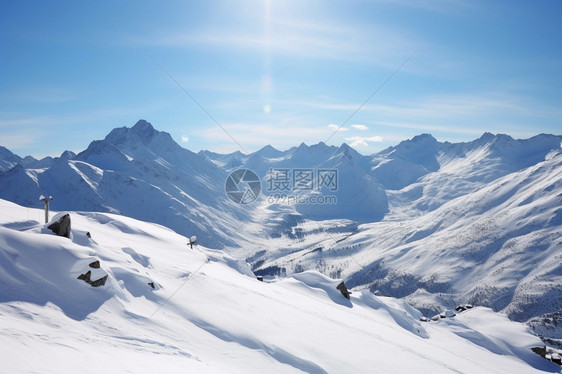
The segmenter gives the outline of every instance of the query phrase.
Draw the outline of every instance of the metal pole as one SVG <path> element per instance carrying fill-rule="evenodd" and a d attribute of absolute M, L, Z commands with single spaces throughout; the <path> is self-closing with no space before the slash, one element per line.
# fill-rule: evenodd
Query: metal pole
<path fill-rule="evenodd" d="M 45 207 L 45 224 L 47 224 L 49 220 L 49 201 L 52 200 L 52 196 L 44 197 L 42 194 L 39 199 L 44 201 Z"/>
<path fill-rule="evenodd" d="M 47 224 L 49 219 L 49 202 L 48 198 L 46 198 L 44 199 L 45 207 L 45 224 Z"/>

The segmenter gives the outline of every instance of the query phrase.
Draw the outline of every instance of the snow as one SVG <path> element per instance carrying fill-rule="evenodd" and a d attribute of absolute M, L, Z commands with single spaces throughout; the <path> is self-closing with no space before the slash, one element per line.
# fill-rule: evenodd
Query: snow
<path fill-rule="evenodd" d="M 143 298 L 156 304 L 155 294 L 171 292 L 165 276 L 155 272 L 157 257 L 146 243 L 136 245 L 136 238 L 149 237 L 146 226 L 123 216 L 164 225 L 172 236 L 182 234 L 181 247 L 187 249 L 188 237 L 197 236 L 193 251 L 212 261 L 201 269 L 221 264 L 253 279 L 252 270 L 275 287 L 294 287 L 314 298 L 320 295 L 333 301 L 340 296 L 326 276 L 354 288 L 352 306 L 361 301 L 376 310 L 378 303 L 362 298 L 363 292 L 395 297 L 418 308 L 426 318 L 467 303 L 489 307 L 519 322 L 527 322 L 548 342 L 561 339 L 562 281 L 562 163 L 561 136 L 541 135 L 522 140 L 503 135 L 486 134 L 470 143 L 442 143 L 426 133 L 370 156 L 362 156 L 347 145 L 303 144 L 283 152 L 267 146 L 252 154 L 221 155 L 206 151 L 196 154 L 180 147 L 170 136 L 142 120 L 133 126 L 118 128 L 77 155 L 68 151 L 53 159 L 22 158 L 0 147 L 0 197 L 27 207 L 43 208 L 37 196 L 54 196 L 50 209 L 81 212 L 76 219 L 85 221 L 73 237 L 74 273 L 88 271 L 89 260 L 102 259 L 101 275 L 107 273 L 114 291 L 98 301 L 97 310 L 115 298 Z M 309 198 L 324 194 L 336 196 L 337 204 L 301 204 L 288 200 L 271 203 L 266 190 L 253 204 L 241 206 L 230 201 L 223 188 L 230 172 L 239 168 L 253 169 L 262 179 L 262 187 L 266 187 L 268 169 L 338 169 L 337 191 L 286 191 L 298 198 Z M 33 209 L 25 209 L 4 223 L 5 230 L 32 233 L 41 218 Z M 90 223 L 107 237 L 134 236 L 133 243 L 104 243 L 94 231 L 91 239 L 86 236 Z M 417 324 L 406 323 L 387 307 L 386 317 L 406 330 L 417 331 Z M 22 301 L 48 305 L 49 301 L 22 289 Z M 12 280 L 27 279 L 16 265 L 2 276 Z M 91 315 L 91 309 L 73 310 L 57 304 L 64 314 Z M 45 256 L 27 245 L 21 246 L 29 256 Z M 42 270 L 31 266 L 32 279 L 38 282 Z M 156 249 L 169 242 L 166 237 L 153 242 Z M 47 283 L 37 287 L 46 292 L 55 289 Z M 101 259 L 106 246 L 114 251 Z M 186 269 L 176 277 L 190 277 Z M 154 283 L 156 288 L 147 290 L 146 283 Z M 2 208 L 7 220 L 11 210 Z M 209 252 L 206 247 L 223 250 Z M 114 264 L 109 261 L 119 252 Z"/>
<path fill-rule="evenodd" d="M 186 238 L 162 226 L 108 213 L 70 212 L 73 230 L 72 240 L 52 235 L 39 222 L 44 212 L 0 200 L 0 343 L 2 347 L 2 370 L 11 373 L 73 373 L 77 371 L 88 373 L 110 372 L 161 373 L 191 372 L 204 373 L 316 373 L 427 372 L 438 373 L 461 372 L 518 373 L 559 372 L 560 368 L 531 352 L 530 347 L 542 345 L 526 326 L 485 308 L 477 307 L 437 322 L 419 322 L 421 313 L 400 300 L 376 296 L 366 290 L 354 290 L 349 301 L 334 288 L 341 280 L 331 279 L 315 271 L 307 271 L 282 280 L 257 281 L 246 262 L 234 259 L 228 253 L 198 245 L 190 250 Z M 109 274 L 106 285 L 95 288 L 75 278 L 93 260 L 101 261 L 100 274 Z M 147 285 L 150 280 L 158 286 L 154 289 Z"/>
<path fill-rule="evenodd" d="M 543 135 L 524 141 L 489 134 L 469 144 L 442 144 L 436 157 L 442 165 L 438 171 L 429 172 L 415 182 L 397 191 L 386 190 L 389 211 L 380 222 L 357 224 L 340 222 L 298 220 L 278 239 L 270 237 L 260 248 L 268 248 L 267 252 L 256 257 L 259 249 L 247 256 L 258 271 L 267 274 L 268 269 L 282 269 L 289 275 L 304 269 L 315 269 L 334 277 L 342 277 L 353 287 L 362 286 L 389 296 L 402 297 L 423 311 L 428 317 L 467 302 L 505 312 L 513 319 L 523 322 L 542 315 L 549 316 L 562 309 L 562 279 L 560 271 L 562 247 L 562 225 L 560 209 L 562 202 L 562 156 L 559 137 Z M 547 336 L 558 337 L 555 327 Z M 388 151 L 397 157 L 398 149 Z M 535 319 L 535 330 L 542 330 Z M 497 151 L 507 146 L 511 151 Z M 416 149 L 411 141 L 409 151 Z M 353 178 L 342 178 L 342 183 Z"/>

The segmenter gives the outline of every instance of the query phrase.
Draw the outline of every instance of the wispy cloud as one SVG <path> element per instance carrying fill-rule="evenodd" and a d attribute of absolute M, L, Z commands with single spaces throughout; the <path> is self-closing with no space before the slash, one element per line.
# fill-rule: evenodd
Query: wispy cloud
<path fill-rule="evenodd" d="M 31 116 L 20 112 L 4 113 L 0 114 L 0 145 L 5 146 L 11 150 L 15 150 L 25 155 L 29 154 L 37 156 L 37 148 L 41 148 L 43 153 L 48 149 L 54 149 L 54 154 L 59 154 L 61 150 L 67 149 L 77 151 L 76 147 L 86 146 L 92 140 L 102 138 L 113 128 L 119 125 L 131 125 L 145 114 L 162 107 L 159 103 L 145 103 L 145 105 L 131 106 L 94 108 L 80 111 Z M 68 134 L 80 133 L 79 141 L 83 142 L 79 144 L 77 139 Z M 127 119 L 131 123 L 122 123 L 123 118 Z M 57 140 L 54 142 L 46 142 L 45 139 Z M 42 142 L 41 147 L 38 142 Z"/>
<path fill-rule="evenodd" d="M 15 91 L 11 91 L 2 95 L 3 99 L 29 103 L 61 103 L 75 100 L 77 96 L 73 89 L 62 87 L 33 87 L 21 88 Z"/>
<path fill-rule="evenodd" d="M 348 137 L 344 139 L 347 141 L 352 142 L 349 146 L 356 147 L 367 147 L 369 146 L 368 142 L 383 142 L 383 138 L 380 136 L 372 136 L 368 137 L 358 136 L 351 136 L 353 137 Z"/>
<path fill-rule="evenodd" d="M 355 129 L 357 129 L 363 131 L 365 131 L 369 129 L 367 126 L 360 124 L 355 124 L 350 126 Z"/>
<path fill-rule="evenodd" d="M 375 0 L 380 3 L 386 3 L 400 7 L 408 7 L 427 10 L 441 13 L 456 14 L 475 8 L 477 6 L 472 2 L 461 0 L 435 0 L 431 1 L 417 0 Z"/>
<path fill-rule="evenodd" d="M 0 145 L 4 146 L 12 151 L 20 149 L 31 145 L 37 142 L 43 135 L 42 133 L 39 132 L 35 133 L 2 133 L 0 142 L 1 141 Z M 22 156 L 27 156 L 25 155 L 19 155 Z"/>
<path fill-rule="evenodd" d="M 404 56 L 426 44 L 419 36 L 409 34 L 402 30 L 395 29 L 391 26 L 378 24 L 343 26 L 334 24 L 332 19 L 327 23 L 293 20 L 282 20 L 272 20 L 268 33 L 258 32 L 241 27 L 233 28 L 228 27 L 207 29 L 203 26 L 197 30 L 192 29 L 158 33 L 150 36 L 133 36 L 126 38 L 125 42 L 140 45 L 180 48 L 184 47 L 203 46 L 207 48 L 215 46 L 225 50 L 241 50 L 261 52 L 266 51 L 272 54 L 289 55 L 293 57 L 347 61 L 368 61 L 372 64 L 385 65 L 395 65 L 395 56 Z"/>
<path fill-rule="evenodd" d="M 500 91 L 501 92 L 477 92 L 470 94 L 454 94 L 428 95 L 421 97 L 408 97 L 396 102 L 376 103 L 366 104 L 361 110 L 363 121 L 380 124 L 384 123 L 398 127 L 418 128 L 425 131 L 446 129 L 450 131 L 474 133 L 471 129 L 488 125 L 498 121 L 529 124 L 538 120 L 544 120 L 555 121 L 562 116 L 562 109 L 555 106 L 548 106 L 537 102 L 532 98 Z M 327 101 L 301 101 L 300 104 L 306 107 L 328 109 L 336 111 L 349 112 L 356 109 L 361 103 L 342 103 L 334 104 Z M 350 125 L 355 129 L 362 130 L 366 129 L 367 125 Z"/>
<path fill-rule="evenodd" d="M 335 124 L 330 124 L 327 126 L 331 131 L 335 132 L 339 132 L 348 131 L 349 129 L 350 128 L 342 127 L 341 127 Z"/>

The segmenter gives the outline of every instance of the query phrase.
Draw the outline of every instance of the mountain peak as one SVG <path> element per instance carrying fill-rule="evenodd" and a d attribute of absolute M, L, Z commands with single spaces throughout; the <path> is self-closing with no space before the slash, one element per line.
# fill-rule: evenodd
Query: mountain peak
<path fill-rule="evenodd" d="M 70 160 L 76 157 L 76 153 L 72 151 L 66 150 L 60 155 L 62 156 L 58 157 L 62 160 Z"/>
<path fill-rule="evenodd" d="M 349 158 L 351 157 L 350 152 L 355 151 L 346 143 L 342 143 L 340 147 L 337 149 L 336 154 L 337 155 L 344 155 L 348 157 Z"/>
<path fill-rule="evenodd" d="M 266 158 L 273 158 L 280 157 L 284 154 L 283 153 L 272 146 L 271 145 L 267 145 L 262 148 L 254 153 L 254 155 L 260 156 Z"/>
<path fill-rule="evenodd" d="M 438 146 L 438 142 L 432 135 L 428 134 L 421 134 L 416 136 L 411 139 L 405 140 L 401 142 L 394 148 L 399 151 L 403 153 L 409 154 L 421 152 L 426 153 L 428 152 L 433 153 Z"/>
<path fill-rule="evenodd" d="M 410 142 L 413 143 L 437 143 L 437 140 L 430 134 L 425 133 L 418 135 L 411 139 Z"/>
<path fill-rule="evenodd" d="M 6 171 L 10 169 L 20 162 L 21 162 L 22 159 L 18 156 L 6 148 L 2 146 L 0 146 L 0 173 L 4 171 Z"/>
<path fill-rule="evenodd" d="M 481 140 L 488 141 L 494 138 L 496 136 L 493 133 L 489 132 L 485 132 L 480 138 Z"/>
<path fill-rule="evenodd" d="M 489 132 L 485 132 L 480 138 L 476 140 L 479 144 L 483 144 L 494 143 L 492 144 L 501 143 L 507 143 L 515 140 L 510 136 L 506 134 L 494 134 Z"/>
<path fill-rule="evenodd" d="M 348 144 L 344 142 L 344 144 L 343 142 L 339 148 L 341 150 L 349 150 L 351 148 Z"/>
<path fill-rule="evenodd" d="M 16 161 L 20 159 L 20 157 L 15 154 L 8 149 L 3 146 L 0 146 L 0 160 L 16 160 Z"/>
<path fill-rule="evenodd" d="M 140 141 L 142 144 L 146 145 L 161 132 L 155 130 L 151 124 L 145 120 L 140 119 L 132 128 L 122 127 L 113 129 L 106 137 L 105 140 L 114 145 L 118 146 L 129 142 L 136 143 Z"/>
<path fill-rule="evenodd" d="M 145 120 L 141 119 L 131 128 L 131 131 L 142 139 L 149 139 L 153 137 L 157 132 L 151 124 Z"/>

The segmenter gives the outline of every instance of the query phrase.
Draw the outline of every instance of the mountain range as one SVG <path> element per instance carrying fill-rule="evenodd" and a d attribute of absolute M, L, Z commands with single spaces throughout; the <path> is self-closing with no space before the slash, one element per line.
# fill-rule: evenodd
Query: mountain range
<path fill-rule="evenodd" d="M 164 225 L 185 236 L 196 235 L 200 243 L 208 247 L 220 249 L 239 259 L 246 259 L 255 273 L 268 278 L 291 276 L 307 270 L 314 270 L 334 278 L 342 278 L 355 290 L 402 298 L 428 316 L 463 303 L 485 306 L 505 313 L 513 320 L 529 323 L 539 335 L 553 344 L 562 341 L 562 136 L 542 134 L 525 140 L 487 133 L 471 142 L 459 143 L 440 142 L 425 133 L 373 155 L 362 155 L 347 145 L 303 144 L 283 151 L 267 146 L 251 154 L 219 154 L 208 151 L 194 153 L 179 146 L 167 133 L 155 130 L 150 123 L 140 119 L 134 126 L 114 129 L 102 140 L 93 141 L 87 149 L 76 154 L 67 150 L 58 157 L 39 160 L 29 157 L 22 158 L 0 146 L 0 198 L 28 207 L 41 207 L 40 195 L 53 195 L 52 209 L 59 211 L 88 211 L 114 213 Z M 245 205 L 231 200 L 224 187 L 230 174 L 242 169 L 252 170 L 259 179 L 260 194 Z M 245 180 L 235 178 L 242 188 Z"/>

